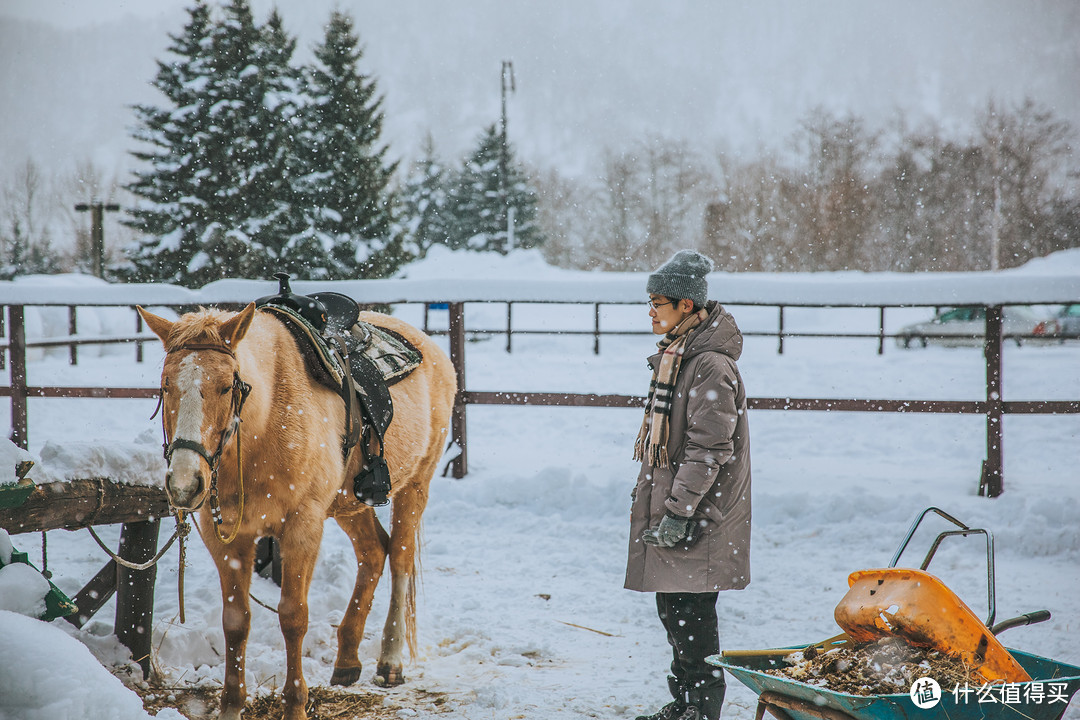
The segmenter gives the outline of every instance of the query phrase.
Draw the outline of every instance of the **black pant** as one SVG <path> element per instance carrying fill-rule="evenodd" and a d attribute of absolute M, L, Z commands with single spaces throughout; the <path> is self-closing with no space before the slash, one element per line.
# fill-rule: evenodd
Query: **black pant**
<path fill-rule="evenodd" d="M 688 690 L 704 685 L 711 687 L 724 686 L 723 670 L 705 662 L 705 658 L 719 653 L 719 638 L 716 608 L 718 592 L 706 593 L 656 593 L 656 602 L 659 617 L 667 633 L 667 639 L 673 650 L 672 673 L 682 688 Z"/>

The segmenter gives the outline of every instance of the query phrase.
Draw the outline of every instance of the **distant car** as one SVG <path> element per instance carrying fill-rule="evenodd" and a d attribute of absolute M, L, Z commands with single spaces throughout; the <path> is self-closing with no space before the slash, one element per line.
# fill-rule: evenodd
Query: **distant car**
<path fill-rule="evenodd" d="M 937 314 L 933 319 L 903 327 L 897 332 L 896 344 L 901 348 L 922 347 L 932 344 L 950 347 L 983 345 L 985 328 L 985 308 L 980 306 L 950 308 Z M 1048 335 L 1050 330 L 1043 319 L 1026 306 L 1004 306 L 1002 322 L 1004 335 L 1019 345 L 1029 339 L 1019 336 Z M 1042 332 L 1036 331 L 1042 324 Z"/>
<path fill-rule="evenodd" d="M 1065 305 L 1054 318 L 1047 323 L 1048 332 L 1061 339 L 1076 339 L 1080 338 L 1080 303 Z"/>

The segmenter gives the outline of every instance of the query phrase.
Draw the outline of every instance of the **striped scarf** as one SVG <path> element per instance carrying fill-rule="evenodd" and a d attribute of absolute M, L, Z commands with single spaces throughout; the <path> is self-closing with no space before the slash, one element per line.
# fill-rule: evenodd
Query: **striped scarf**
<path fill-rule="evenodd" d="M 657 344 L 662 353 L 658 367 L 654 369 L 645 410 L 645 415 L 635 443 L 634 460 L 645 462 L 654 467 L 667 467 L 669 463 L 667 448 L 670 428 L 669 424 L 676 379 L 679 371 L 687 338 L 690 332 L 709 316 L 704 308 L 697 313 L 692 313 L 665 335 Z"/>

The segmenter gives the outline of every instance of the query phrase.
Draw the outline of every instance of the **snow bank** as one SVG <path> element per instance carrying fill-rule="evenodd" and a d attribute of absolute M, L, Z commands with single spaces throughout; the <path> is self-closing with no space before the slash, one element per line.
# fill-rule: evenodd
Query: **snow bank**
<path fill-rule="evenodd" d="M 925 306 L 975 304 L 1055 304 L 1080 300 L 1080 270 L 1073 251 L 1057 253 L 1026 269 L 967 273 L 872 273 L 850 272 L 804 273 L 714 273 L 709 276 L 710 296 L 729 304 L 896 306 Z M 437 248 L 423 260 L 407 267 L 395 279 L 324 282 L 295 281 L 291 286 L 300 294 L 321 290 L 341 292 L 363 303 L 504 301 L 527 302 L 640 302 L 648 273 L 621 273 L 570 271 L 548 266 L 536 250 L 519 250 L 505 256 Z M 246 302 L 278 291 L 276 280 L 220 280 L 193 291 L 173 285 L 98 285 L 80 278 L 77 283 L 48 282 L 37 277 L 15 282 L 0 282 L 0 304 L 85 305 L 166 305 Z"/>
<path fill-rule="evenodd" d="M 20 562 L 0 566 L 0 610 L 14 612 L 33 618 L 41 617 L 46 611 L 45 597 L 51 589 L 49 583 L 39 572 L 29 565 Z"/>
<path fill-rule="evenodd" d="M 70 440 L 46 442 L 40 452 L 41 462 L 33 468 L 33 479 L 38 484 L 69 481 L 75 479 L 106 478 L 121 484 L 163 486 L 165 465 L 160 441 L 139 442 L 105 442 Z"/>
<path fill-rule="evenodd" d="M 87 647 L 56 626 L 6 610 L 0 609 L 0 667 L 0 720 L 141 720 L 151 717 L 143 709 L 140 698 L 129 690 L 96 660 Z M 158 720 L 180 720 L 183 716 L 171 710 L 157 714 Z"/>

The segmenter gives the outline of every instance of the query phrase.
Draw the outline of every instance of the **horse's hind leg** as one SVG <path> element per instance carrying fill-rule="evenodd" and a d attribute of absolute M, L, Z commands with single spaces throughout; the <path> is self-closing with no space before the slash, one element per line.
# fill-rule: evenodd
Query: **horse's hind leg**
<path fill-rule="evenodd" d="M 383 572 L 389 538 L 373 510 L 368 509 L 357 513 L 334 518 L 349 537 L 353 545 L 357 563 L 357 572 L 354 590 L 348 607 L 338 629 L 338 650 L 331 682 L 336 685 L 350 685 L 359 679 L 362 667 L 358 657 L 358 647 L 361 642 L 377 584 Z"/>
<path fill-rule="evenodd" d="M 424 464 L 415 476 L 426 478 L 423 483 L 412 481 L 405 485 L 393 498 L 392 521 L 389 556 L 392 583 L 389 610 L 384 628 L 380 656 L 376 671 L 375 683 L 386 686 L 398 685 L 404 682 L 403 667 L 403 646 L 407 642 L 415 655 L 415 597 L 416 563 L 419 525 L 427 502 L 427 483 L 434 469 L 433 462 Z"/>

